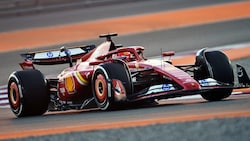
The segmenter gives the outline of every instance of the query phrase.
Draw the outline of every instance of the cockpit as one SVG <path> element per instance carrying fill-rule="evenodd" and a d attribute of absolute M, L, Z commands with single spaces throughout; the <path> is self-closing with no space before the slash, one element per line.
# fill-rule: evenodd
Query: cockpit
<path fill-rule="evenodd" d="M 109 52 L 113 54 L 109 57 L 112 57 L 112 59 L 118 59 L 118 58 L 123 60 L 127 62 L 136 61 L 146 60 L 146 59 L 143 54 L 144 48 L 145 47 L 137 46 L 133 46 L 129 47 L 119 48 L 115 50 L 113 51 L 115 52 Z"/>

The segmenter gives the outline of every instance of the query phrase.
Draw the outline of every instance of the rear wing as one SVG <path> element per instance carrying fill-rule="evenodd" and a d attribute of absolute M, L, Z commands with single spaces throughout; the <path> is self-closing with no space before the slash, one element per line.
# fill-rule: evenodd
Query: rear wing
<path fill-rule="evenodd" d="M 63 47 L 59 49 L 46 50 L 34 52 L 30 52 L 22 54 L 21 55 L 25 60 L 26 61 L 32 62 L 33 64 L 42 65 L 51 65 L 69 63 L 67 62 L 71 61 L 75 62 L 78 58 L 79 59 L 86 54 L 92 50 L 97 46 L 94 45 L 83 45 L 85 46 L 71 47 L 67 48 Z M 71 59 L 73 60 L 68 60 Z"/>

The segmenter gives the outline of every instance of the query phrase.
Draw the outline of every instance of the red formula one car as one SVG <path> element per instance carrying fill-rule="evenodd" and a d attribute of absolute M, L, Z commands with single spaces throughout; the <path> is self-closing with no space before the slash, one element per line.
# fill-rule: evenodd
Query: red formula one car
<path fill-rule="evenodd" d="M 249 87 L 249 79 L 243 67 L 237 64 L 239 83 L 234 83 L 234 73 L 231 64 L 226 55 L 219 51 L 210 51 L 203 49 L 197 52 L 195 64 L 190 65 L 176 66 L 172 65 L 171 60 L 160 60 L 146 59 L 143 55 L 144 47 L 140 46 L 121 47 L 120 45 L 115 45 L 111 38 L 113 36 L 117 36 L 117 34 L 106 34 L 99 36 L 107 39 L 99 46 L 90 45 L 81 47 L 67 48 L 62 47 L 61 49 L 27 53 L 21 55 L 25 58 L 24 62 L 20 64 L 23 70 L 14 72 L 9 76 L 8 85 L 8 94 L 10 106 L 14 114 L 18 117 L 36 115 L 41 115 L 48 111 L 58 111 L 73 109 L 82 109 L 92 107 L 98 107 L 103 110 L 109 110 L 121 105 L 125 106 L 134 103 L 153 103 L 157 100 L 197 94 L 201 94 L 203 98 L 209 101 L 217 101 L 229 97 L 234 88 Z M 34 64 L 39 65 L 53 65 L 68 62 L 70 66 L 55 77 L 45 76 L 39 70 L 35 69 Z M 174 55 L 174 52 L 163 52 L 162 57 Z M 75 65 L 72 64 L 76 61 Z"/>

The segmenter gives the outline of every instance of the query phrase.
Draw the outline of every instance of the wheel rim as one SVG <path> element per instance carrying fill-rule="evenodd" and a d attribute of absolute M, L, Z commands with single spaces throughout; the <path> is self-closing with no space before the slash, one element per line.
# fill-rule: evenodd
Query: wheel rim
<path fill-rule="evenodd" d="M 12 107 L 12 108 L 17 109 L 19 108 L 20 104 L 20 95 L 17 84 L 14 82 L 13 81 L 10 85 L 9 97 L 10 103 Z"/>
<path fill-rule="evenodd" d="M 101 74 L 98 74 L 95 82 L 95 94 L 97 99 L 99 103 L 102 103 L 106 101 L 107 97 L 107 85 L 105 77 Z"/>

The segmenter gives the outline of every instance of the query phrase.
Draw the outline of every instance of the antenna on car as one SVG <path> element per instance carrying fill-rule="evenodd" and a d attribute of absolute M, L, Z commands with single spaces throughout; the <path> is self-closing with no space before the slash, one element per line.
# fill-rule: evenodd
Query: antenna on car
<path fill-rule="evenodd" d="M 161 55 L 161 68 L 163 65 L 163 56 Z M 163 53 L 163 49 L 161 47 L 160 50 L 161 54 Z"/>

